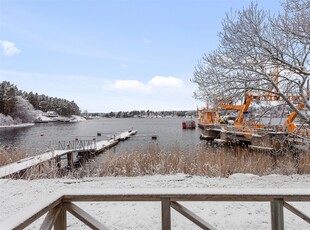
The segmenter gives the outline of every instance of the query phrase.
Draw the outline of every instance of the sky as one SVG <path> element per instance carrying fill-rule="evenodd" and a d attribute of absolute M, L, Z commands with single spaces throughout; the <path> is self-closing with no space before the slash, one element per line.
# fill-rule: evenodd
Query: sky
<path fill-rule="evenodd" d="M 82 111 L 97 112 L 144 110 L 162 111 L 167 110 L 193 110 L 206 104 L 193 98 L 193 94 L 198 86 L 192 82 L 194 68 L 204 55 L 216 49 L 218 45 L 218 33 L 222 28 L 221 24 L 226 13 L 233 12 L 247 7 L 251 1 L 246 0 L 88 0 L 0 0 L 0 82 L 9 81 L 21 90 L 75 101 Z M 272 12 L 276 12 L 281 9 L 280 2 L 276 0 L 260 0 L 259 6 Z"/>

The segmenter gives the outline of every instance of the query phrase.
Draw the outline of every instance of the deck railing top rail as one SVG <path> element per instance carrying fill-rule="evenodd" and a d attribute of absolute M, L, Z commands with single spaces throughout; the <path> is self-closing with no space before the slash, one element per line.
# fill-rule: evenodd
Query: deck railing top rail
<path fill-rule="evenodd" d="M 168 208 L 172 207 L 188 218 L 194 215 L 181 212 L 188 212 L 176 201 L 210 201 L 241 202 L 267 202 L 282 201 L 282 208 L 288 206 L 290 210 L 290 205 L 285 201 L 296 202 L 310 202 L 310 189 L 208 189 L 180 189 L 151 189 L 151 193 L 149 189 L 131 189 L 126 191 L 115 189 L 110 190 L 106 189 L 78 190 L 65 190 L 55 193 L 37 204 L 26 208 L 20 212 L 0 223 L 0 229 L 22 229 L 32 223 L 43 215 L 48 213 L 47 218 L 58 218 L 50 213 L 55 213 L 55 208 L 62 209 L 66 207 L 65 211 L 76 212 L 83 213 L 83 210 L 75 210 L 78 208 L 71 202 L 91 202 L 114 201 L 130 201 L 137 202 L 141 201 L 148 202 L 158 201 L 162 202 L 168 202 Z M 310 218 L 297 210 L 294 213 L 308 222 Z M 277 206 L 275 213 L 280 210 Z M 271 229 L 282 229 L 281 227 Z M 208 230 L 213 228 L 204 228 Z M 89 215 L 84 213 L 83 215 Z M 165 228 L 162 229 L 171 229 Z"/>

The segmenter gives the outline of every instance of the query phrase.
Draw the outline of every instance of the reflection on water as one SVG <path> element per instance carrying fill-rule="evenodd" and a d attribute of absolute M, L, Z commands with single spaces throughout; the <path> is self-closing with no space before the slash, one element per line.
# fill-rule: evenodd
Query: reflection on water
<path fill-rule="evenodd" d="M 180 148 L 187 149 L 195 148 L 200 143 L 199 136 L 202 132 L 198 128 L 195 130 L 182 130 L 182 118 L 163 118 L 159 119 L 143 118 L 129 118 L 125 119 L 108 119 L 92 120 L 74 123 L 44 123 L 33 126 L 14 128 L 0 128 L 0 147 L 5 145 L 17 147 L 26 150 L 29 155 L 40 153 L 48 149 L 51 144 L 57 145 L 58 141 L 68 141 L 73 140 L 77 137 L 80 139 L 91 139 L 95 137 L 99 140 L 106 140 L 112 137 L 112 135 L 131 129 L 134 129 L 138 131 L 137 135 L 130 139 L 117 145 L 115 152 L 116 151 L 125 150 L 139 146 L 146 146 L 147 143 L 156 141 L 160 147 L 165 148 L 176 145 L 180 145 Z M 156 135 L 158 136 L 157 140 L 152 140 L 152 135 Z M 101 136 L 97 136 L 97 132 L 101 132 Z"/>

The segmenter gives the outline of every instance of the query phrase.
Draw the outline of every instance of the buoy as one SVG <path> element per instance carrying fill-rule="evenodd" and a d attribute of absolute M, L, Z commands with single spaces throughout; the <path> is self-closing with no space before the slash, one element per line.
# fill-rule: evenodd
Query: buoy
<path fill-rule="evenodd" d="M 43 134 L 42 132 L 40 136 L 44 136 L 44 132 Z"/>

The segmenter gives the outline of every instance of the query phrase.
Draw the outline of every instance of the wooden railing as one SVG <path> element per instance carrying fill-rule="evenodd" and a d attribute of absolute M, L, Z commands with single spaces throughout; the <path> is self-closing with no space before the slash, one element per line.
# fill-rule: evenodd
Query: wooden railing
<path fill-rule="evenodd" d="M 109 229 L 73 202 L 104 202 L 108 201 L 127 202 L 138 202 L 140 201 L 161 202 L 162 228 L 164 230 L 171 229 L 171 207 L 203 229 L 209 229 L 214 230 L 216 228 L 179 203 L 181 201 L 199 202 L 203 201 L 230 202 L 270 202 L 271 226 L 272 230 L 284 230 L 284 220 L 283 209 L 285 208 L 304 220 L 308 223 L 310 228 L 310 217 L 298 210 L 287 202 L 310 202 L 310 191 L 305 189 L 297 190 L 280 190 L 260 189 L 251 190 L 211 189 L 176 189 L 154 190 L 151 193 L 139 190 L 131 190 L 124 192 L 116 190 L 107 190 L 75 191 L 70 190 L 51 196 L 42 203 L 27 208 L 20 213 L 0 222 L 0 229 L 23 229 L 31 224 L 43 215 L 47 213 L 40 228 L 41 229 L 66 229 L 67 225 L 67 211 L 92 229 L 102 229 L 106 230 Z"/>

